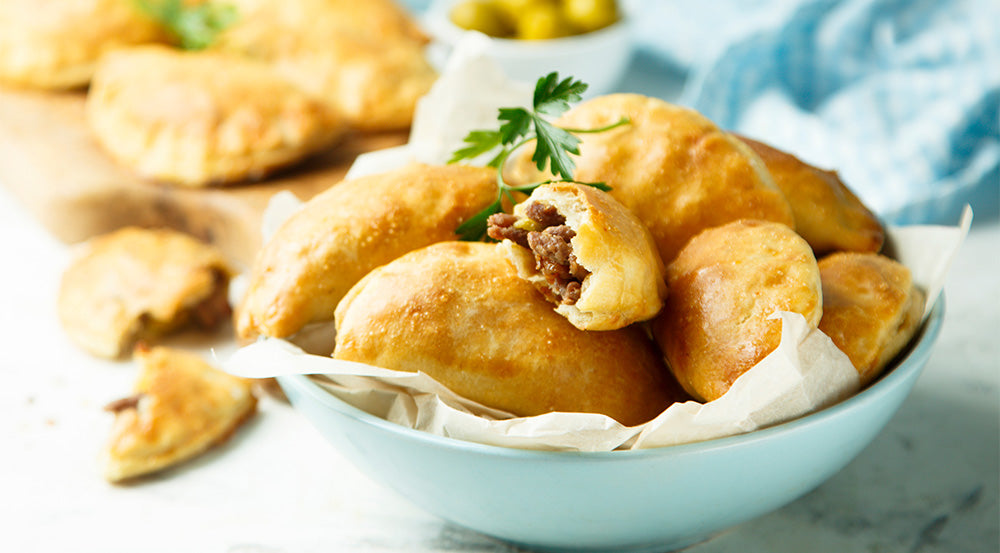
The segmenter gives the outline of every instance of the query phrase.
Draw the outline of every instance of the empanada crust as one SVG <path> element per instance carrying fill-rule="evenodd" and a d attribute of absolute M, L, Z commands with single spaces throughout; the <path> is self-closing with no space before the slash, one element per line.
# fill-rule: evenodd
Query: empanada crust
<path fill-rule="evenodd" d="M 558 303 L 555 310 L 566 318 L 575 326 L 583 330 L 613 330 L 654 317 L 661 307 L 667 291 L 664 279 L 664 267 L 649 231 L 633 214 L 607 193 L 589 186 L 565 182 L 544 185 L 535 190 L 529 199 L 515 206 L 513 214 L 524 217 L 526 206 L 538 202 L 555 207 L 566 219 L 566 224 L 576 232 L 571 241 L 576 261 L 591 273 L 582 282 L 582 295 L 574 304 Z M 536 268 L 534 254 L 506 239 L 504 245 L 519 274 L 541 289 L 548 287 L 545 277 Z"/>
<path fill-rule="evenodd" d="M 264 2 L 219 37 L 215 49 L 254 59 L 268 64 L 287 79 L 344 115 L 353 127 L 367 131 L 378 131 L 404 129 L 410 126 L 417 101 L 427 92 L 438 76 L 423 52 L 427 38 L 406 12 L 390 0 L 297 0 L 290 2 Z"/>
<path fill-rule="evenodd" d="M 912 338 L 919 326 L 924 305 L 924 293 L 914 286 L 909 269 L 892 259 L 873 253 L 841 253 L 832 254 L 818 261 L 822 280 L 824 308 L 819 329 L 829 336 L 838 347 L 846 353 L 858 371 L 863 386 L 875 379 Z"/>
<path fill-rule="evenodd" d="M 258 179 L 333 144 L 347 129 L 345 120 L 263 64 L 217 53 L 183 52 L 155 45 L 115 52 L 101 59 L 86 101 L 88 122 L 100 144 L 120 163 L 145 177 L 185 186 L 196 187 Z"/>
<path fill-rule="evenodd" d="M 0 83 L 19 87 L 58 90 L 85 86 L 91 79 L 97 60 L 106 52 L 138 44 L 164 41 L 166 37 L 155 23 L 137 9 L 134 2 L 127 0 L 6 0 L 0 3 Z"/>
<path fill-rule="evenodd" d="M 775 349 L 780 341 L 781 321 L 768 319 L 775 311 L 788 311 L 802 314 L 810 326 L 818 326 L 823 308 L 819 269 L 811 249 L 804 240 L 783 224 L 763 221 L 741 220 L 704 231 L 691 240 L 667 268 L 667 281 L 670 292 L 659 316 L 654 320 L 653 333 L 678 381 L 692 396 L 708 402 L 722 396 L 737 378 Z"/>
<path fill-rule="evenodd" d="M 610 194 L 638 217 L 651 231 L 664 263 L 669 263 L 689 239 L 702 230 L 742 218 L 768 220 L 794 227 L 791 208 L 758 157 L 744 144 L 718 128 L 710 121 L 696 112 L 658 99 L 635 94 L 610 94 L 581 103 L 558 119 L 555 124 L 566 128 L 591 129 L 608 126 L 628 116 L 630 123 L 605 132 L 580 135 L 580 155 L 576 158 L 575 181 L 603 182 L 612 187 Z M 513 180 L 538 180 L 528 152 L 518 158 L 511 172 Z"/>
<path fill-rule="evenodd" d="M 604 332 L 579 331 L 553 310 L 531 285 L 519 277 L 497 244 L 445 242 L 414 251 L 370 273 L 352 289 L 337 308 L 337 345 L 333 357 L 398 370 L 425 372 L 464 397 L 525 417 L 555 411 L 603 413 L 629 426 L 652 419 L 680 396 L 659 355 L 643 329 L 636 327 Z"/>
<path fill-rule="evenodd" d="M 151 230 L 129 227 L 92 239 L 83 245 L 63 275 L 58 296 L 58 312 L 63 328 L 74 342 L 95 355 L 113 358 L 128 352 L 139 339 L 150 340 L 192 322 L 201 322 L 210 325 L 223 321 L 230 314 L 226 297 L 231 269 L 221 253 L 215 248 L 184 234 L 166 229 Z M 200 316 L 196 311 L 201 309 L 209 310 Z"/>
<path fill-rule="evenodd" d="M 370 270 L 412 250 L 437 242 L 456 239 L 455 231 L 460 224 L 495 200 L 497 195 L 495 170 L 461 165 L 439 166 L 414 164 L 402 169 L 342 182 L 313 198 L 285 222 L 259 253 L 250 274 L 248 291 L 237 309 L 236 319 L 237 333 L 245 340 L 260 334 L 273 337 L 288 337 L 310 322 L 333 320 L 336 305 L 348 290 Z"/>
<path fill-rule="evenodd" d="M 873 214 L 840 179 L 836 172 L 823 170 L 812 166 L 787 153 L 755 140 L 744 137 L 739 137 L 760 156 L 777 185 L 791 206 L 795 221 L 795 229 L 813 248 L 815 255 L 820 256 L 836 251 L 877 252 L 881 249 L 884 239 L 884 231 L 881 224 Z"/>
<path fill-rule="evenodd" d="M 229 375 L 211 366 L 196 354 L 168 348 L 160 347 L 136 352 L 136 357 L 141 366 L 141 373 L 134 388 L 133 405 L 117 409 L 111 436 L 102 454 L 104 477 L 111 482 L 119 482 L 165 469 L 192 458 L 226 439 L 256 411 L 256 399 L 251 390 L 250 381 Z"/>

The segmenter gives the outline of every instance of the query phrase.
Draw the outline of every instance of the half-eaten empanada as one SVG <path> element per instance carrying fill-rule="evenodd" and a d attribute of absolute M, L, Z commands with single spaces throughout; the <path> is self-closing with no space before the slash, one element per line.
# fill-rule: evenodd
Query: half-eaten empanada
<path fill-rule="evenodd" d="M 550 301 L 556 304 L 556 311 L 581 330 L 612 330 L 652 318 L 659 311 L 666 293 L 663 265 L 649 231 L 633 214 L 608 194 L 596 188 L 574 183 L 563 182 L 544 185 L 536 189 L 529 199 L 515 206 L 513 215 L 497 214 L 489 218 L 489 236 L 502 241 L 520 276 L 533 284 Z"/>
<path fill-rule="evenodd" d="M 227 294 L 231 270 L 218 250 L 187 235 L 167 229 L 151 230 L 129 227 L 93 239 L 84 244 L 62 278 L 58 300 L 58 312 L 62 325 L 71 339 L 86 350 L 98 356 L 113 358 L 128 352 L 138 340 L 152 340 L 190 323 L 209 330 L 230 316 Z"/>
<path fill-rule="evenodd" d="M 594 129 L 612 125 L 627 116 L 628 123 L 603 132 L 581 134 L 574 180 L 585 182 L 604 182 L 612 188 L 610 194 L 632 212 L 649 228 L 664 263 L 669 263 L 691 237 L 705 229 L 743 218 L 775 221 L 794 227 L 791 208 L 758 156 L 747 146 L 695 111 L 657 99 L 636 94 L 611 94 L 583 102 L 560 117 L 554 124 L 565 128 Z M 542 180 L 530 159 L 532 151 L 516 157 L 510 168 L 511 178 L 521 183 Z"/>
<path fill-rule="evenodd" d="M 667 268 L 667 281 L 670 291 L 663 309 L 654 322 L 653 333 L 677 379 L 691 395 L 701 400 L 710 401 L 721 397 L 737 378 L 774 350 L 780 342 L 782 321 L 768 318 L 778 310 L 800 313 L 813 328 L 819 324 L 823 308 L 819 268 L 810 247 L 802 238 L 782 223 L 742 220 L 706 230 L 694 237 Z"/>
<path fill-rule="evenodd" d="M 232 376 L 214 368 L 197 355 L 173 349 L 160 347 L 147 350 L 140 347 L 135 355 L 141 366 L 141 372 L 132 396 L 112 402 L 105 408 L 115 413 L 115 420 L 109 441 L 103 452 L 104 477 L 111 482 L 118 482 L 165 469 L 189 459 L 224 441 L 255 412 L 257 398 L 252 394 L 250 381 Z"/>
<path fill-rule="evenodd" d="M 862 385 L 868 384 L 880 374 L 888 362 L 897 355 L 910 340 L 919 326 L 924 305 L 924 293 L 913 285 L 909 269 L 897 262 L 882 255 L 870 253 L 844 253 L 832 254 L 818 261 L 823 289 L 823 315 L 818 326 L 850 359 L 859 373 Z"/>
<path fill-rule="evenodd" d="M 337 344 L 333 357 L 397 370 L 424 372 L 464 397 L 523 417 L 556 411 L 602 413 L 626 425 L 636 425 L 652 419 L 682 395 L 644 329 L 635 326 L 600 333 L 578 330 L 554 310 L 530 283 L 520 278 L 497 244 L 444 242 L 409 253 L 371 272 L 347 294 L 336 310 Z"/>

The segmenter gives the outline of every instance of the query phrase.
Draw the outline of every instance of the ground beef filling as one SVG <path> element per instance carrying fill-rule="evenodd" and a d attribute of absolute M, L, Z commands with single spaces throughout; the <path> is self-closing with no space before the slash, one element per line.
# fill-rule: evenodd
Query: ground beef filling
<path fill-rule="evenodd" d="M 228 319 L 232 313 L 228 300 L 228 287 L 226 282 L 227 276 L 216 270 L 213 275 L 214 281 L 212 293 L 200 303 L 192 307 L 191 312 L 195 324 L 204 329 L 213 329 L 224 320 Z"/>
<path fill-rule="evenodd" d="M 580 299 L 582 280 L 591 273 L 578 264 L 570 241 L 575 235 L 575 231 L 565 224 L 565 218 L 552 206 L 536 202 L 529 205 L 525 211 L 526 217 L 532 221 L 534 225 L 517 225 L 519 216 L 501 213 L 492 215 L 488 220 L 488 235 L 492 238 L 498 240 L 508 239 L 534 253 L 536 267 L 544 276 L 548 284 L 549 299 L 558 303 L 573 305 Z M 524 226 L 531 226 L 539 230 L 527 230 Z"/>

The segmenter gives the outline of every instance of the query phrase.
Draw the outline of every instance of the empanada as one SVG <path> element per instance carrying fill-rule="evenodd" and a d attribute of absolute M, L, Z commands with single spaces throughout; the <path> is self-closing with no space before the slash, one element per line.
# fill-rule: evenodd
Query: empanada
<path fill-rule="evenodd" d="M 781 321 L 768 319 L 776 310 L 800 313 L 813 328 L 819 324 L 823 306 L 819 269 L 810 247 L 803 239 L 783 224 L 763 221 L 741 220 L 704 231 L 689 241 L 674 261 L 667 265 L 667 281 L 670 292 L 659 316 L 654 320 L 653 333 L 678 381 L 695 398 L 708 402 L 721 397 L 737 378 L 775 349 L 780 341 Z"/>
<path fill-rule="evenodd" d="M 140 376 L 134 388 L 135 395 L 110 403 L 106 408 L 116 414 L 110 438 L 102 454 L 104 477 L 111 482 L 118 482 L 165 469 L 187 460 L 224 441 L 256 411 L 256 399 L 251 390 L 250 381 L 232 376 L 214 368 L 197 355 L 171 348 L 137 349 L 136 357 L 141 366 Z"/>
<path fill-rule="evenodd" d="M 664 263 L 669 263 L 689 239 L 702 230 L 741 218 L 761 219 L 794 225 L 791 208 L 756 154 L 744 144 L 721 130 L 697 112 L 656 99 L 636 94 L 612 94 L 587 101 L 570 110 L 554 123 L 558 126 L 577 129 L 592 129 L 608 126 L 628 116 L 630 123 L 605 132 L 580 134 L 580 155 L 576 157 L 575 181 L 603 182 L 612 187 L 610 194 L 638 217 L 651 231 Z M 535 181 L 540 178 L 530 161 L 531 151 L 516 158 L 511 170 L 512 180 Z"/>
<path fill-rule="evenodd" d="M 193 187 L 258 179 L 330 145 L 347 130 L 345 119 L 279 76 L 264 64 L 216 53 L 179 51 L 162 47 L 148 46 L 115 52 L 101 59 L 87 98 L 87 119 L 99 143 L 119 162 L 147 178 Z"/>
<path fill-rule="evenodd" d="M 884 231 L 879 221 L 839 178 L 836 172 L 819 169 L 804 162 L 792 155 L 757 141 L 744 137 L 739 137 L 759 155 L 779 188 L 791 206 L 795 221 L 795 229 L 810 245 L 817 256 L 836 251 L 879 252 L 884 240 Z"/>
<path fill-rule="evenodd" d="M 425 36 L 403 10 L 388 0 L 358 2 L 346 0 L 296 0 L 291 2 L 268 2 L 249 14 L 220 36 L 215 48 L 267 63 L 287 79 L 343 114 L 354 128 L 371 131 L 404 129 L 410 126 L 417 100 L 428 92 L 437 75 L 424 54 Z"/>
<path fill-rule="evenodd" d="M 424 372 L 466 398 L 525 417 L 555 411 L 603 413 L 626 425 L 638 425 L 656 416 L 680 396 L 656 349 L 643 329 L 635 326 L 606 332 L 581 331 L 557 314 L 531 284 L 520 278 L 497 244 L 445 242 L 414 251 L 371 272 L 352 289 L 336 309 L 337 343 L 333 357 L 398 370 Z"/>
<path fill-rule="evenodd" d="M 129 227 L 95 238 L 84 244 L 62 277 L 58 300 L 58 313 L 63 327 L 71 339 L 86 350 L 98 356 L 113 358 L 129 351 L 138 340 L 151 340 L 188 324 L 210 329 L 228 318 L 230 311 L 226 294 L 231 271 L 219 250 L 186 235 L 166 229 L 150 230 Z"/>
<path fill-rule="evenodd" d="M 536 189 L 529 199 L 515 206 L 513 215 L 499 214 L 490 217 L 489 236 L 502 241 L 520 276 L 533 284 L 550 301 L 556 304 L 556 311 L 581 330 L 612 330 L 652 318 L 659 311 L 666 293 L 663 265 L 650 233 L 634 215 L 608 194 L 596 188 L 574 183 L 561 182 L 544 185 Z"/>
<path fill-rule="evenodd" d="M 335 306 L 347 291 L 370 270 L 412 250 L 437 242 L 456 239 L 455 231 L 460 224 L 492 203 L 497 198 L 496 171 L 491 169 L 458 165 L 440 166 L 413 164 L 402 169 L 343 182 L 314 197 L 283 224 L 258 255 L 250 274 L 248 291 L 237 309 L 236 326 L 241 338 L 248 339 L 260 334 L 273 337 L 288 337 L 310 322 L 333 320 Z"/>
<path fill-rule="evenodd" d="M 823 315 L 818 326 L 850 359 L 859 373 L 862 385 L 868 384 L 880 374 L 888 362 L 897 355 L 913 336 L 919 326 L 924 305 L 924 293 L 913 285 L 909 269 L 897 262 L 882 255 L 870 253 L 834 253 L 820 260 L 819 265 L 823 290 Z"/>
<path fill-rule="evenodd" d="M 158 25 L 141 12 L 132 0 L 5 0 L 0 3 L 0 83 L 29 88 L 50 89 L 67 89 L 84 86 L 90 81 L 97 61 L 105 52 L 132 45 L 166 40 Z"/>

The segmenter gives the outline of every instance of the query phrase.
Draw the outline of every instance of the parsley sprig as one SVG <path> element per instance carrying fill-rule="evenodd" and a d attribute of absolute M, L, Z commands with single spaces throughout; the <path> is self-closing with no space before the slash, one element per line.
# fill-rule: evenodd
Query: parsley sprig
<path fill-rule="evenodd" d="M 211 1 L 188 6 L 184 0 L 134 0 L 139 9 L 155 20 L 173 37 L 181 48 L 187 50 L 201 50 L 211 45 L 220 33 L 233 24 L 238 18 L 237 9 L 233 4 Z"/>
<path fill-rule="evenodd" d="M 473 130 L 462 140 L 466 145 L 453 153 L 450 163 L 473 158 L 500 149 L 486 165 L 497 169 L 498 196 L 494 202 L 459 226 L 455 233 L 463 240 L 474 241 L 482 239 L 486 233 L 488 216 L 503 211 L 503 199 L 515 202 L 514 192 L 530 193 L 540 186 L 553 182 L 575 182 L 608 191 L 610 187 L 600 182 L 581 182 L 573 179 L 575 164 L 570 154 L 578 155 L 580 139 L 575 134 L 603 132 L 628 123 L 628 119 L 624 118 L 610 125 L 594 129 L 575 129 L 559 127 L 549 122 L 545 117 L 557 117 L 569 109 L 570 103 L 579 101 L 589 85 L 571 77 L 560 80 L 557 72 L 552 72 L 538 80 L 535 87 L 531 112 L 524 108 L 499 108 L 498 120 L 501 124 L 498 130 Z M 509 185 L 503 178 L 503 168 L 510 155 L 517 149 L 532 141 L 536 142 L 532 160 L 540 171 L 548 171 L 559 178 L 518 186 Z"/>

